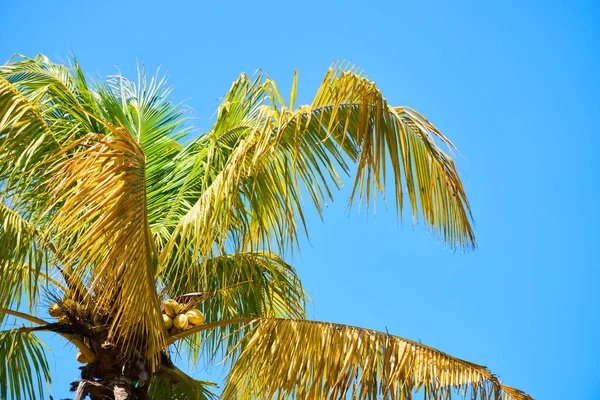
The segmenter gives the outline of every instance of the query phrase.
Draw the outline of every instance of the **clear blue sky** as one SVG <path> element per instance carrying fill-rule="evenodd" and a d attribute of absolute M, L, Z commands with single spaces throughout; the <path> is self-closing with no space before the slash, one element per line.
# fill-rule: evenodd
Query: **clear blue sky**
<path fill-rule="evenodd" d="M 294 69 L 299 68 L 299 101 L 309 102 L 330 62 L 345 58 L 361 66 L 379 85 L 392 105 L 410 105 L 424 114 L 457 144 L 462 154 L 459 165 L 474 212 L 479 249 L 468 254 L 454 254 L 421 226 L 397 225 L 394 211 L 379 208 L 376 213 L 346 213 L 348 190 L 340 192 L 321 223 L 314 214 L 310 217 L 311 239 L 293 259 L 313 300 L 308 309 L 311 318 L 368 327 L 420 341 L 462 358 L 486 365 L 506 384 L 520 388 L 540 399 L 600 399 L 599 356 L 599 259 L 598 162 L 600 99 L 600 3 L 593 1 L 525 1 L 422 2 L 318 1 L 288 2 L 18 1 L 0 0 L 0 60 L 16 52 L 31 56 L 43 52 L 56 61 L 74 52 L 89 74 L 110 74 L 118 67 L 126 75 L 135 76 L 136 58 L 143 59 L 149 71 L 161 66 L 175 88 L 174 96 L 194 109 L 198 127 L 207 129 L 221 97 L 239 73 L 265 69 L 287 92 Z M 73 353 L 53 339 L 54 351 L 50 358 L 55 374 L 54 399 L 67 396 L 68 383 L 79 375 Z M 206 377 L 206 372 L 200 367 L 195 376 Z"/>

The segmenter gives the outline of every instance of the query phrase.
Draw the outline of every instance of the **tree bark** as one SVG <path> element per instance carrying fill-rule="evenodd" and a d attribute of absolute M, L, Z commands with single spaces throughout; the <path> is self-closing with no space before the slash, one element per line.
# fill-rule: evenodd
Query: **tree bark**
<path fill-rule="evenodd" d="M 73 400 L 82 400 L 88 398 L 92 400 L 148 400 L 148 385 L 136 387 L 135 382 L 124 376 L 108 378 L 104 383 L 83 379 L 77 383 L 73 383 L 73 390 L 76 392 Z"/>

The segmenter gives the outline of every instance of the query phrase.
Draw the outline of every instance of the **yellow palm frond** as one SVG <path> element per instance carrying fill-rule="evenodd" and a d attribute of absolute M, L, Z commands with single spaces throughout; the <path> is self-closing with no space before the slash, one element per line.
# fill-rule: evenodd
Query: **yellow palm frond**
<path fill-rule="evenodd" d="M 58 146 L 53 133 L 49 128 L 39 108 L 32 105 L 25 96 L 18 91 L 14 85 L 0 76 L 0 179 L 3 183 L 1 190 L 2 198 L 4 202 L 10 189 L 16 192 L 17 188 L 23 190 L 27 188 L 28 179 L 35 179 L 31 171 L 32 165 L 46 158 L 55 152 Z"/>
<path fill-rule="evenodd" d="M 414 391 L 423 391 L 425 398 L 438 399 L 450 399 L 453 394 L 466 399 L 498 399 L 533 400 L 525 393 L 503 385 L 485 367 L 452 357 L 442 352 L 422 344 L 380 332 L 336 324 L 310 321 L 275 319 L 258 319 L 245 338 L 241 355 L 235 360 L 223 393 L 224 398 L 247 399 L 297 398 L 316 399 L 411 399 Z"/>
<path fill-rule="evenodd" d="M 333 142 L 342 148 L 344 153 L 357 163 L 358 167 L 351 201 L 357 194 L 364 199 L 367 207 L 375 201 L 375 194 L 379 191 L 383 197 L 387 174 L 392 176 L 397 209 L 402 211 L 404 198 L 407 194 L 414 220 L 421 214 L 427 224 L 440 233 L 445 241 L 454 246 L 467 247 L 476 244 L 471 225 L 469 205 L 453 161 L 436 142 L 454 150 L 453 144 L 432 124 L 412 108 L 390 106 L 375 83 L 352 68 L 346 69 L 341 65 L 329 69 L 311 105 L 302 106 L 288 114 L 279 128 L 283 137 L 293 132 L 297 136 L 313 135 L 322 142 Z"/>
<path fill-rule="evenodd" d="M 69 120 L 76 121 L 80 126 L 82 132 L 95 132 L 101 128 L 101 124 L 88 116 L 85 112 L 99 111 L 96 105 L 96 96 L 91 92 L 87 82 L 78 62 L 74 58 L 72 68 L 51 62 L 45 55 L 39 55 L 34 58 L 16 55 L 10 63 L 0 66 L 0 76 L 15 86 L 23 97 L 31 104 L 35 104 L 38 111 L 44 115 L 53 132 L 57 133 L 56 125 L 60 126 Z"/>
<path fill-rule="evenodd" d="M 37 227 L 6 204 L 0 203 L 0 307 L 7 307 L 18 308 L 23 292 L 28 295 L 30 312 L 34 311 L 34 307 L 37 303 L 37 296 L 42 285 L 51 285 L 63 293 L 74 292 L 80 297 L 85 291 L 80 280 L 67 272 L 60 265 L 63 260 L 54 243 L 44 236 Z M 55 279 L 52 275 L 61 276 Z"/>
<path fill-rule="evenodd" d="M 172 298 L 185 293 L 202 291 L 201 303 L 193 305 L 205 315 L 207 323 L 238 318 L 277 317 L 304 319 L 307 297 L 295 269 L 275 254 L 261 251 L 222 255 L 212 258 L 206 262 L 191 266 L 177 266 L 163 275 Z M 237 345 L 243 333 L 237 326 L 224 325 L 220 329 L 201 331 L 198 335 L 190 336 L 186 341 L 190 350 L 191 362 L 196 363 L 201 352 L 210 359 L 222 351 L 226 354 Z"/>
<path fill-rule="evenodd" d="M 148 224 L 146 209 L 145 159 L 140 147 L 127 131 L 119 127 L 105 123 L 112 134 L 89 134 L 73 142 L 60 153 L 47 172 L 49 185 L 52 189 L 47 211 L 53 217 L 46 234 L 60 244 L 65 264 L 82 280 L 87 281 L 96 308 L 112 310 L 111 339 L 122 345 L 126 352 L 147 350 L 154 354 L 165 345 L 165 333 L 155 288 L 156 270 L 156 252 Z"/>
<path fill-rule="evenodd" d="M 469 247 L 475 245 L 468 202 L 453 161 L 437 143 L 453 148 L 451 142 L 428 121 L 410 107 L 391 107 L 374 83 L 356 72 L 335 67 L 329 70 L 312 104 L 290 110 L 283 102 L 273 81 L 259 77 L 252 81 L 243 74 L 233 85 L 220 108 L 215 126 L 194 144 L 203 144 L 202 150 L 190 153 L 191 160 L 185 160 L 187 174 L 170 175 L 169 179 L 179 183 L 182 195 L 176 197 L 165 223 L 171 235 L 161 252 L 160 265 L 186 264 L 222 253 L 228 245 L 240 250 L 255 249 L 276 244 L 280 250 L 296 244 L 297 219 L 304 223 L 301 193 L 306 190 L 319 212 L 332 194 L 329 186 L 341 184 L 338 169 L 349 172 L 348 159 L 358 165 L 352 198 L 359 197 L 368 205 L 374 203 L 377 191 L 384 195 L 386 181 L 391 175 L 397 208 L 400 213 L 406 196 L 415 220 L 420 216 L 453 247 Z"/>

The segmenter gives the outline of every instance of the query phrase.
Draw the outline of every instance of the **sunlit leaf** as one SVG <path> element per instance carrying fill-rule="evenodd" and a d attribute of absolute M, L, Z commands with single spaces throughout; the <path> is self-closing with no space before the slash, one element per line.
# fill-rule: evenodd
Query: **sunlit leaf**
<path fill-rule="evenodd" d="M 17 329 L 6 331 L 0 331 L 0 358 L 2 362 L 0 369 L 0 399 L 29 399 L 42 398 L 45 389 L 51 382 L 50 370 L 45 353 L 45 345 L 33 334 Z"/>
<path fill-rule="evenodd" d="M 458 359 L 422 344 L 380 332 L 336 324 L 311 321 L 272 319 L 260 319 L 255 322 L 255 329 L 249 331 L 244 349 L 231 370 L 223 394 L 224 398 L 247 399 L 310 399 L 337 399 L 341 398 L 362 399 L 410 399 L 415 391 L 422 392 L 425 399 L 449 399 L 455 396 L 465 399 L 500 399 L 531 400 L 530 396 L 518 390 L 501 385 L 499 379 L 482 366 Z"/>
<path fill-rule="evenodd" d="M 285 262 L 275 254 L 266 252 L 250 252 L 219 256 L 191 268 L 173 269 L 167 276 L 172 295 L 194 292 L 204 292 L 195 306 L 205 315 L 207 323 L 238 318 L 272 317 L 305 318 L 306 295 L 294 268 Z M 193 362 L 197 362 L 201 351 L 209 358 L 216 356 L 222 350 L 227 353 L 237 345 L 243 333 L 239 326 L 225 325 L 219 329 L 207 331 L 189 338 L 187 342 Z"/>
<path fill-rule="evenodd" d="M 206 381 L 193 379 L 175 367 L 173 368 L 163 368 L 156 373 L 151 380 L 148 396 L 151 400 L 160 400 L 164 399 L 181 400 L 210 400 L 219 398 L 212 390 L 217 387 L 215 383 Z"/>

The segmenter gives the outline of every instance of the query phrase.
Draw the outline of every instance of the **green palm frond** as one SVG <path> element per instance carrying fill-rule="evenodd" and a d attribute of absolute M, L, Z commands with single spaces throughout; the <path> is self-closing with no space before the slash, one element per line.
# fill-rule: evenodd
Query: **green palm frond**
<path fill-rule="evenodd" d="M 9 82 L 0 76 L 0 180 L 1 184 L 0 193 L 2 202 L 6 202 L 9 196 L 21 195 L 23 191 L 31 190 L 39 178 L 32 169 L 39 160 L 43 161 L 56 152 L 58 142 L 46 122 L 45 117 L 39 107 L 34 106 Z"/>
<path fill-rule="evenodd" d="M 393 182 L 397 208 L 400 213 L 407 195 L 415 220 L 419 215 L 452 246 L 469 247 L 475 244 L 468 203 L 452 159 L 438 146 L 437 142 L 453 148 L 448 139 L 418 113 L 410 108 L 389 106 L 374 83 L 354 71 L 331 68 L 312 104 L 291 110 L 286 107 L 273 82 L 260 76 L 252 81 L 243 74 L 233 85 L 219 109 L 219 114 L 213 129 L 194 144 L 204 143 L 204 147 L 192 154 L 196 160 L 186 162 L 185 183 L 180 183 L 181 190 L 187 192 L 174 202 L 166 223 L 169 227 L 175 216 L 179 218 L 167 245 L 162 249 L 161 265 L 172 263 L 184 264 L 219 253 L 229 246 L 239 249 L 252 249 L 276 244 L 280 250 L 296 243 L 297 220 L 303 221 L 302 190 L 307 191 L 318 211 L 332 195 L 330 186 L 340 186 L 339 169 L 348 173 L 347 158 L 358 166 L 352 198 L 359 196 L 367 204 L 374 203 L 377 191 L 382 194 L 389 174 Z"/>
<path fill-rule="evenodd" d="M 44 390 L 51 382 L 50 370 L 45 353 L 45 345 L 33 334 L 17 329 L 6 331 L 0 331 L 0 358 L 2 362 L 0 369 L 0 398 L 5 399 L 42 398 Z"/>
<path fill-rule="evenodd" d="M 307 298 L 295 269 L 273 253 L 258 251 L 218 256 L 196 266 L 175 269 L 166 275 L 169 288 L 173 298 L 178 294 L 202 291 L 204 295 L 196 306 L 205 316 L 207 323 L 238 318 L 279 317 L 305 319 L 305 305 Z M 237 326 L 226 325 L 218 329 L 203 332 L 188 338 L 186 342 L 189 348 L 192 362 L 196 363 L 201 350 L 209 358 L 213 358 L 222 348 L 226 354 L 236 346 L 243 335 L 243 331 Z"/>
<path fill-rule="evenodd" d="M 176 239 L 172 233 L 176 226 L 181 224 L 186 215 L 191 213 L 192 206 L 200 207 L 203 198 L 209 198 L 203 202 L 210 201 L 209 197 L 215 195 L 222 180 L 223 171 L 231 164 L 237 153 L 243 152 L 243 141 L 255 128 L 258 123 L 260 101 L 264 101 L 266 87 L 257 81 L 251 82 L 243 75 L 239 80 L 234 83 L 219 109 L 219 115 L 215 124 L 209 132 L 200 136 L 182 151 L 173 162 L 172 172 L 163 179 L 164 187 L 175 193 L 171 206 L 165 214 L 161 223 L 164 237 L 171 238 L 171 245 Z M 244 200 L 238 190 L 231 193 L 236 198 L 231 200 L 239 206 L 235 209 L 225 206 L 221 209 L 217 208 L 219 215 L 230 212 L 231 225 L 225 224 L 220 230 L 226 234 L 232 225 L 241 225 L 248 217 L 240 207 Z M 206 255 L 210 253 L 211 240 L 216 238 L 217 232 L 212 232 L 205 242 L 205 247 L 194 251 L 191 256 L 195 257 L 198 254 Z M 170 258 L 171 247 L 163 249 L 163 255 Z M 237 189 L 233 183 L 233 186 L 226 188 L 230 191 Z M 215 226 L 208 226 L 205 230 L 213 230 Z M 247 185 L 247 181 L 241 181 L 240 186 Z M 224 247 L 224 242 L 216 244 Z M 265 197 L 264 202 L 271 201 Z M 219 219 L 215 217 L 216 224 Z"/>
<path fill-rule="evenodd" d="M 83 293 L 81 282 L 60 267 L 61 257 L 54 244 L 40 232 L 36 226 L 22 217 L 14 210 L 4 204 L 0 203 L 0 308 L 20 308 L 22 294 L 27 294 L 29 312 L 35 312 L 39 293 L 43 287 L 52 289 L 64 293 L 75 291 Z"/>
<path fill-rule="evenodd" d="M 171 368 L 163 367 L 154 375 L 151 381 L 148 395 L 149 399 L 154 400 L 170 399 L 177 400 L 215 400 L 219 397 L 210 390 L 217 387 L 215 383 L 207 381 L 193 379 L 174 366 Z"/>
<path fill-rule="evenodd" d="M 48 324 L 48 322 L 35 316 L 22 312 L 9 309 L 1 308 L 0 309 L 0 315 L 9 315 L 18 318 L 26 320 L 33 323 L 37 325 L 44 325 Z"/>
<path fill-rule="evenodd" d="M 38 326 L 34 327 L 25 327 L 20 330 L 24 332 L 41 331 L 52 331 L 57 333 L 77 347 L 87 358 L 89 360 L 94 360 L 96 356 L 84 341 L 76 335 L 60 330 L 54 330 L 53 328 L 61 324 L 50 323 L 35 316 L 9 309 L 0 308 L 0 316 L 8 315 L 17 318 L 26 320 Z"/>
<path fill-rule="evenodd" d="M 228 375 L 223 398 L 247 399 L 298 398 L 333 399 L 345 398 L 360 399 L 410 399 L 414 391 L 423 391 L 425 398 L 450 399 L 454 395 L 467 399 L 498 399 L 533 400 L 526 393 L 501 385 L 498 379 L 482 366 L 455 358 L 425 345 L 398 337 L 370 330 L 336 324 L 311 321 L 272 319 L 258 319 L 246 338 L 247 344 Z"/>
<path fill-rule="evenodd" d="M 50 125 L 66 123 L 76 121 L 81 127 L 80 132 L 84 133 L 100 131 L 103 126 L 85 113 L 97 114 L 101 111 L 97 103 L 96 98 L 89 85 L 76 59 L 72 68 L 51 62 L 45 55 L 39 55 L 33 59 L 22 56 L 16 56 L 8 63 L 0 67 L 0 76 L 15 86 L 19 91 L 31 104 L 35 104 L 43 113 Z"/>
<path fill-rule="evenodd" d="M 0 308 L 19 308 L 21 303 L 21 295 L 26 294 L 30 311 L 34 309 L 40 288 L 40 276 L 45 276 L 47 271 L 42 271 L 49 253 L 36 239 L 36 232 L 35 227 L 25 220 L 13 210 L 4 204 L 0 203 Z M 0 315 L 0 323 L 2 320 L 2 315 Z"/>
<path fill-rule="evenodd" d="M 138 68 L 138 79 L 137 84 L 119 75 L 111 77 L 105 85 L 98 88 L 98 100 L 102 118 L 106 121 L 116 125 L 122 125 L 140 145 L 146 158 L 146 177 L 149 223 L 152 228 L 169 207 L 173 200 L 171 192 L 165 189 L 163 180 L 165 175 L 169 174 L 173 165 L 170 161 L 181 152 L 182 147 L 178 142 L 190 133 L 185 124 L 184 110 L 179 106 L 173 104 L 170 100 L 171 89 L 167 87 L 165 78 L 160 79 L 156 76 L 148 76 L 143 69 Z"/>

